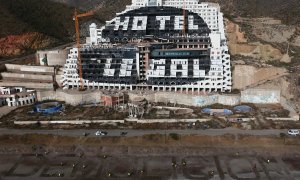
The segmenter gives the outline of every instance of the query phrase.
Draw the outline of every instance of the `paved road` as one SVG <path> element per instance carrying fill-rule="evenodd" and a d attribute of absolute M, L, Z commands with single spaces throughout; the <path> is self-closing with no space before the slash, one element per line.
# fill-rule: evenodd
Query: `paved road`
<path fill-rule="evenodd" d="M 108 132 L 107 136 L 120 136 L 120 133 L 124 131 L 128 132 L 129 133 L 125 136 L 140 136 L 148 134 L 163 134 L 176 133 L 182 135 L 191 135 L 189 134 L 198 135 L 202 135 L 215 136 L 227 134 L 244 134 L 264 136 L 274 135 L 278 135 L 281 133 L 285 133 L 288 131 L 284 129 L 278 130 L 279 129 L 261 130 L 243 130 L 232 128 L 227 128 L 225 129 L 218 129 L 196 130 L 191 129 L 181 130 L 134 130 L 130 129 L 126 130 L 109 130 L 101 129 L 101 131 L 105 131 Z M 95 132 L 100 129 L 91 129 L 87 130 L 85 129 L 65 130 L 61 129 L 53 130 L 40 130 L 20 129 L 0 129 L 0 135 L 9 134 L 15 135 L 34 134 L 50 134 L 54 135 L 73 136 L 83 136 L 84 132 L 90 134 L 87 136 L 96 136 Z"/>

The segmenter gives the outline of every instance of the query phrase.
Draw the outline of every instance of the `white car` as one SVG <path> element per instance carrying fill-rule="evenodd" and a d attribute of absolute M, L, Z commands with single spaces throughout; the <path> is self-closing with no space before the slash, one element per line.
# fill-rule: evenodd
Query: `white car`
<path fill-rule="evenodd" d="M 107 135 L 107 132 L 101 131 L 96 131 L 95 135 L 98 136 L 103 136 Z"/>
<path fill-rule="evenodd" d="M 289 135 L 294 135 L 295 136 L 300 134 L 299 130 L 297 129 L 289 129 L 288 132 Z"/>

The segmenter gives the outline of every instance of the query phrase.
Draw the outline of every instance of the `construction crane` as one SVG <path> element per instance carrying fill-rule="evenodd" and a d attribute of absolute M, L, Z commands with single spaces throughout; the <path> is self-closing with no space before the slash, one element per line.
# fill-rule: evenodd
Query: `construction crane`
<path fill-rule="evenodd" d="M 183 0 L 183 7 L 182 5 L 183 12 L 183 16 L 184 20 L 183 21 L 183 25 L 182 34 L 185 39 L 186 35 L 186 10 L 187 12 L 186 7 L 186 0 Z"/>
<path fill-rule="evenodd" d="M 78 57 L 77 58 L 77 65 L 79 70 L 80 86 L 79 90 L 84 90 L 83 74 L 82 70 L 82 66 L 80 52 L 80 37 L 79 22 L 79 18 L 84 17 L 90 16 L 94 14 L 95 11 L 90 11 L 86 13 L 79 14 L 77 10 L 78 9 L 75 9 L 73 19 L 75 22 L 76 41 Z"/>

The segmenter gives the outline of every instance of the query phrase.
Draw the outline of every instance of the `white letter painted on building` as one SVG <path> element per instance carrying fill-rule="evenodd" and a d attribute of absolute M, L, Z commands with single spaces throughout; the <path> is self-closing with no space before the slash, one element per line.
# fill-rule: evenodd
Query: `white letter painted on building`
<path fill-rule="evenodd" d="M 122 30 L 128 30 L 128 26 L 130 17 L 125 17 L 125 20 L 122 22 L 121 23 L 120 17 L 117 17 L 115 21 L 115 25 L 114 30 L 119 30 L 119 27 L 122 26 Z"/>
<path fill-rule="evenodd" d="M 97 44 L 97 27 L 95 23 L 92 23 L 90 26 L 90 42 L 93 44 Z"/>
<path fill-rule="evenodd" d="M 147 18 L 149 17 L 145 16 L 135 16 L 133 20 L 132 29 L 133 30 L 146 30 L 147 28 Z"/>
<path fill-rule="evenodd" d="M 165 23 L 167 19 L 169 21 L 170 20 L 170 16 L 156 16 L 156 20 L 159 21 L 160 21 L 160 26 L 159 30 L 165 30 Z"/>
<path fill-rule="evenodd" d="M 194 25 L 194 16 L 190 15 L 192 16 L 188 16 L 188 29 L 191 30 L 198 30 L 198 25 Z"/>
<path fill-rule="evenodd" d="M 184 16 L 175 16 L 174 29 L 175 30 L 182 30 L 183 28 L 184 20 Z"/>

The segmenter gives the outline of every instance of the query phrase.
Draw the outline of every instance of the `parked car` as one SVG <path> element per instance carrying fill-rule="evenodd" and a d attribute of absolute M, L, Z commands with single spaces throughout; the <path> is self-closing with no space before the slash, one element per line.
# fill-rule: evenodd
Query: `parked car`
<path fill-rule="evenodd" d="M 289 129 L 288 132 L 289 135 L 291 135 L 295 136 L 300 134 L 299 130 L 297 129 Z"/>
<path fill-rule="evenodd" d="M 104 136 L 108 134 L 107 132 L 103 131 L 96 131 L 95 135 L 98 136 Z"/>

